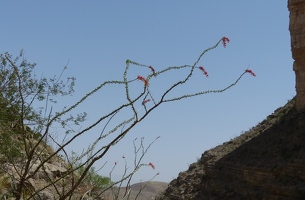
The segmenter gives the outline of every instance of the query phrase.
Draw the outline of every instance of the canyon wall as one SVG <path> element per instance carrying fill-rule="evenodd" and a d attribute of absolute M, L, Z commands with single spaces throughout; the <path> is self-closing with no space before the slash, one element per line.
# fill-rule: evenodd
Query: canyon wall
<path fill-rule="evenodd" d="M 296 106 L 297 110 L 301 111 L 305 111 L 305 0 L 288 0 L 288 8 L 290 12 L 290 16 L 289 27 L 291 39 L 291 44 L 292 58 L 294 59 L 293 68 L 295 72 L 296 76 Z"/>

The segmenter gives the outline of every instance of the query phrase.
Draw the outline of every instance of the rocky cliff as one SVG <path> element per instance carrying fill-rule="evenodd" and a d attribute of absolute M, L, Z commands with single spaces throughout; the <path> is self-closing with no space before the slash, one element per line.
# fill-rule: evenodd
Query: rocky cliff
<path fill-rule="evenodd" d="M 180 173 L 178 177 L 170 183 L 168 187 L 163 194 L 157 197 L 158 200 L 178 200 L 187 199 L 187 200 L 218 199 L 305 199 L 305 114 L 296 111 L 294 99 L 268 116 L 264 121 L 245 133 L 225 143 L 203 153 L 201 158 L 195 163 L 191 164 L 188 170 Z"/>
<path fill-rule="evenodd" d="M 298 110 L 305 110 L 305 0 L 288 0 L 288 8 L 290 12 L 290 18 L 289 27 L 291 38 L 291 44 L 292 56 L 294 60 L 293 69 L 295 71 L 296 79 L 296 90 L 297 94 L 296 99 L 296 106 Z"/>

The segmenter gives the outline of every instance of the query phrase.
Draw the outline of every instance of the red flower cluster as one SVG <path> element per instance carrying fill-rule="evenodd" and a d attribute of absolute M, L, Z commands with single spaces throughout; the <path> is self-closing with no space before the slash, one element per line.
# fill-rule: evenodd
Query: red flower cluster
<path fill-rule="evenodd" d="M 151 66 L 148 67 L 151 69 L 151 70 L 154 76 L 156 76 L 155 71 L 155 69 Z"/>
<path fill-rule="evenodd" d="M 138 76 L 137 79 L 143 81 L 146 87 L 147 85 L 148 87 L 148 82 L 144 77 L 140 76 Z"/>
<path fill-rule="evenodd" d="M 154 169 L 155 169 L 155 165 L 154 167 L 153 163 L 150 162 L 148 165 L 152 167 Z"/>
<path fill-rule="evenodd" d="M 228 42 L 229 44 L 230 40 L 230 39 L 226 37 L 223 37 L 222 40 L 223 47 L 225 48 Z"/>
<path fill-rule="evenodd" d="M 147 99 L 143 101 L 142 104 L 142 105 L 146 104 L 146 103 L 151 101 L 151 99 Z"/>
<path fill-rule="evenodd" d="M 255 77 L 256 75 L 252 70 L 246 69 L 245 72 L 249 73 L 253 76 Z"/>
<path fill-rule="evenodd" d="M 200 66 L 199 69 L 203 72 L 206 77 L 208 77 L 208 74 L 204 67 Z"/>

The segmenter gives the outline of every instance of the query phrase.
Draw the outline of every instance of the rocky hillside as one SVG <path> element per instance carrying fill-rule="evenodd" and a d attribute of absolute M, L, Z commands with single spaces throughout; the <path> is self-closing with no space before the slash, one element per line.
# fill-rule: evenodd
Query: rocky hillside
<path fill-rule="evenodd" d="M 178 177 L 171 182 L 163 194 L 157 197 L 158 200 L 180 200 L 184 199 L 188 200 L 217 199 L 305 199 L 305 113 L 297 112 L 294 106 L 296 101 L 291 100 L 283 107 L 276 110 L 263 121 L 245 133 L 225 143 L 203 153 L 201 158 L 195 163 L 191 164 L 188 170 L 180 173 Z"/>

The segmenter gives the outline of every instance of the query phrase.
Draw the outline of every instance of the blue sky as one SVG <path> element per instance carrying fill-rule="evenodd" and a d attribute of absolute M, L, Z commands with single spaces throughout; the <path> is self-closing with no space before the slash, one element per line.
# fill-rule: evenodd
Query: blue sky
<path fill-rule="evenodd" d="M 221 94 L 211 94 L 162 105 L 126 136 L 123 141 L 111 150 L 108 156 L 97 164 L 97 168 L 107 161 L 106 167 L 99 172 L 103 175 L 108 175 L 110 169 L 117 160 L 123 168 L 123 154 L 131 164 L 133 160 L 133 139 L 144 137 L 146 146 L 157 137 L 161 136 L 150 149 L 144 159 L 144 163 L 153 162 L 157 169 L 142 168 L 134 178 L 134 182 L 149 180 L 155 173 L 160 172 L 155 180 L 169 182 L 199 158 L 204 151 L 209 149 L 239 135 L 261 121 L 278 107 L 283 105 L 295 95 L 294 76 L 290 47 L 290 37 L 288 29 L 289 14 L 286 1 L 244 1 L 240 0 L 232 1 L 219 0 L 209 1 L 183 1 L 176 1 L 3 1 L 0 9 L 1 35 L 0 46 L 1 53 L 8 52 L 16 56 L 22 48 L 28 61 L 37 63 L 36 73 L 48 76 L 58 75 L 68 62 L 67 76 L 73 76 L 77 78 L 75 95 L 66 99 L 60 99 L 59 106 L 69 105 L 103 82 L 109 80 L 122 80 L 126 59 L 152 66 L 158 71 L 170 66 L 180 66 L 186 64 L 193 64 L 203 50 L 213 45 L 224 35 L 232 40 L 225 49 L 221 46 L 205 55 L 199 63 L 207 69 L 210 78 L 206 78 L 198 72 L 191 83 L 176 92 L 180 94 L 198 90 L 221 89 L 230 84 L 248 67 L 256 73 L 256 77 L 246 76 L 233 88 Z M 87 124 L 102 115 L 105 110 L 124 101 L 120 96 L 123 90 L 113 87 L 100 92 L 78 110 L 88 112 Z M 158 93 L 165 85 L 184 75 L 183 70 L 173 73 L 169 73 L 165 79 L 151 83 Z M 94 137 L 93 133 L 74 144 L 71 150 L 80 151 L 86 147 Z M 133 66 L 130 71 L 134 78 L 148 70 Z M 120 177 L 124 168 L 113 173 L 115 179 Z"/>

